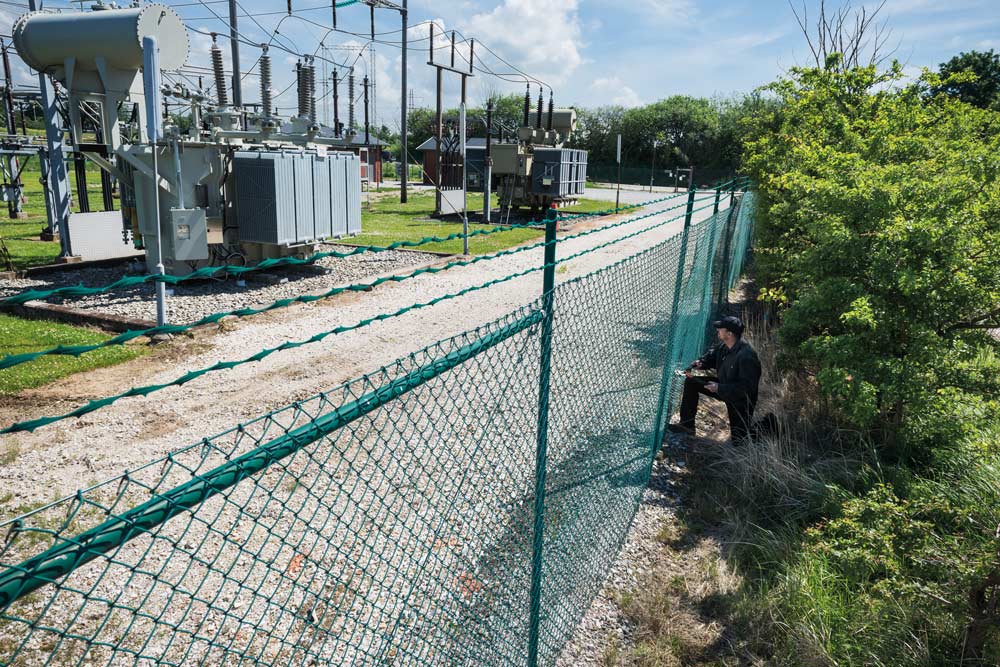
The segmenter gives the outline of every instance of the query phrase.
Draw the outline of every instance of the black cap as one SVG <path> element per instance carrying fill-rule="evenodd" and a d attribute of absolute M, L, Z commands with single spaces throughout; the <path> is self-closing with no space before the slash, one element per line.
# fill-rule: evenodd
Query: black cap
<path fill-rule="evenodd" d="M 725 316 L 716 321 L 712 322 L 712 326 L 718 329 L 726 329 L 737 336 L 741 336 L 744 330 L 744 325 L 740 319 L 734 316 Z"/>

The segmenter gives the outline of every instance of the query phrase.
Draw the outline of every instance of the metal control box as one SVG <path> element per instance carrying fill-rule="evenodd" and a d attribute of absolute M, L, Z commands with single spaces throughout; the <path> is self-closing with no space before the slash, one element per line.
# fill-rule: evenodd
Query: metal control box
<path fill-rule="evenodd" d="M 208 235 L 206 214 L 205 209 L 171 209 L 169 225 L 170 235 L 170 248 L 169 257 L 178 261 L 192 261 L 208 259 Z"/>
<path fill-rule="evenodd" d="M 235 212 L 241 241 L 274 245 L 291 246 L 359 233 L 361 229 L 361 166 L 359 157 L 353 153 L 333 152 L 324 155 L 298 151 L 244 151 L 235 153 L 233 164 L 235 191 Z"/>
<path fill-rule="evenodd" d="M 518 144 L 496 144 L 491 147 L 491 155 L 493 162 L 492 173 L 498 176 L 506 175 L 526 176 L 530 173 L 532 164 L 532 157 L 524 152 Z"/>

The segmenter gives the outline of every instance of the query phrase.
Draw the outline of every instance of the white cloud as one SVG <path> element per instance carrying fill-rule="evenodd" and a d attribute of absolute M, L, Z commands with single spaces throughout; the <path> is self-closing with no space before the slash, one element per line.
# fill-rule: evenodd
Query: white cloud
<path fill-rule="evenodd" d="M 636 91 L 627 85 L 618 77 L 596 78 L 591 85 L 591 92 L 594 97 L 608 102 L 613 105 L 632 107 L 640 106 L 644 103 Z"/>
<path fill-rule="evenodd" d="M 505 0 L 490 11 L 482 12 L 459 22 L 459 27 L 466 35 L 482 37 L 490 47 L 502 57 L 519 68 L 551 85 L 565 83 L 584 62 L 582 54 L 582 33 L 577 0 L 553 0 L 543 3 L 532 0 Z M 483 58 L 496 71 L 510 69 L 489 54 L 480 52 Z"/>
<path fill-rule="evenodd" d="M 683 23 L 686 23 L 694 18 L 697 13 L 697 9 L 691 0 L 633 0 L 632 6 L 635 11 L 644 14 L 650 14 L 660 19 L 668 19 Z"/>

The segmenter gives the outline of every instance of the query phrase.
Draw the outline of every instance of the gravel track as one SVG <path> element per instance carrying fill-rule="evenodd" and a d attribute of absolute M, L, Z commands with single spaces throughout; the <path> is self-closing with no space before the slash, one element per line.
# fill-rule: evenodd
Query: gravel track
<path fill-rule="evenodd" d="M 360 282 L 382 274 L 398 271 L 440 259 L 439 255 L 409 251 L 386 251 L 377 253 L 365 253 L 344 258 L 326 257 L 309 266 L 279 268 L 267 273 L 249 274 L 243 280 L 227 279 L 192 281 L 168 287 L 168 321 L 172 323 L 189 323 L 216 312 L 227 311 L 263 304 L 299 295 L 324 291 L 339 285 Z M 48 303 L 68 305 L 86 312 L 108 314 L 139 320 L 154 321 L 156 317 L 155 283 L 146 283 L 126 289 L 82 298 L 50 298 Z M 19 293 L 29 288 L 48 289 L 69 286 L 98 287 L 112 283 L 122 276 L 123 266 L 109 267 L 92 267 L 54 272 L 43 277 L 0 281 L 0 298 Z M 320 244 L 316 252 L 351 251 L 352 247 L 333 244 Z"/>

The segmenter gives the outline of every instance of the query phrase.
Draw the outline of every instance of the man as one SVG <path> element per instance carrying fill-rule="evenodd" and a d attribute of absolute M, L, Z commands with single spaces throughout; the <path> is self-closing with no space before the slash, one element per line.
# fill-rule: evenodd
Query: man
<path fill-rule="evenodd" d="M 670 425 L 670 431 L 693 435 L 700 394 L 723 401 L 727 407 L 732 443 L 741 445 L 749 434 L 749 427 L 758 398 L 758 390 L 761 373 L 760 361 L 752 347 L 741 338 L 745 327 L 738 317 L 726 316 L 712 323 L 716 330 L 720 342 L 692 364 L 690 368 L 705 370 L 716 370 L 716 376 L 714 380 L 686 375 L 680 411 L 680 423 Z"/>

